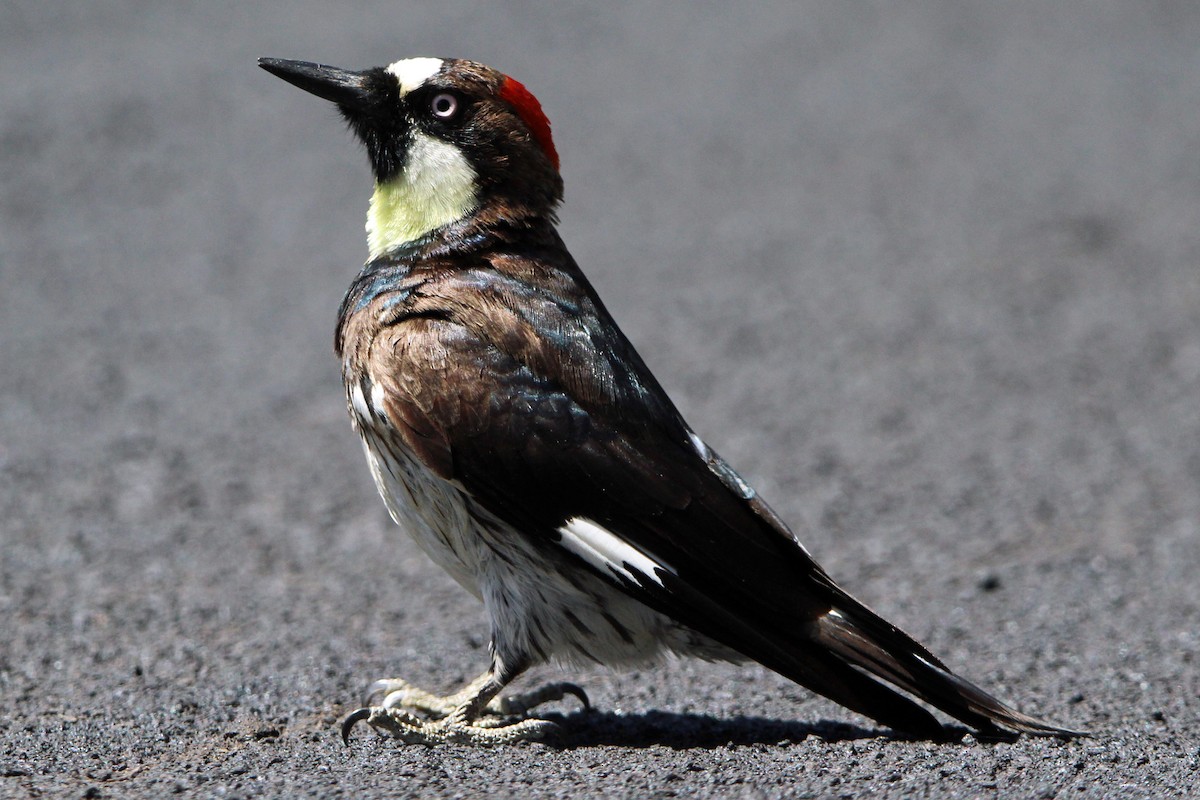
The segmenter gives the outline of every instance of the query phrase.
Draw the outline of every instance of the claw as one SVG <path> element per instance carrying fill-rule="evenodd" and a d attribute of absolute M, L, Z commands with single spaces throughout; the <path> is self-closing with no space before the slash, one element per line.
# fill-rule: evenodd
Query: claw
<path fill-rule="evenodd" d="M 345 745 L 349 748 L 349 737 L 352 729 L 357 723 L 368 719 L 371 715 L 371 709 L 364 707 L 353 711 L 343 722 L 341 728 L 341 736 Z"/>
<path fill-rule="evenodd" d="M 381 699 L 394 691 L 404 688 L 408 686 L 407 682 L 400 679 L 379 679 L 371 683 L 367 688 L 364 697 L 365 704 L 369 706 L 377 704 L 374 701 L 377 697 Z"/>
<path fill-rule="evenodd" d="M 582 704 L 584 711 L 589 711 L 592 707 L 589 699 L 585 691 L 577 685 L 568 683 L 562 686 L 564 694 L 569 694 L 576 697 Z"/>
<path fill-rule="evenodd" d="M 569 683 L 556 683 L 542 686 L 531 692 L 516 694 L 494 701 L 488 708 L 489 713 L 520 716 L 545 703 L 559 701 L 569 695 L 578 699 L 586 711 L 592 707 L 584 690 L 577 685 Z"/>
<path fill-rule="evenodd" d="M 363 695 L 364 700 L 369 706 L 376 695 L 386 695 L 389 690 L 388 688 L 391 681 L 387 679 L 380 679 L 372 682 L 366 689 Z"/>

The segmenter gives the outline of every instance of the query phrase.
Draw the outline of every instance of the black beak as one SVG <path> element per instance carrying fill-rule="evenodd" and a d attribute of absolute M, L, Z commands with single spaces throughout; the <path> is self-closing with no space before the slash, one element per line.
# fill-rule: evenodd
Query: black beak
<path fill-rule="evenodd" d="M 362 110 L 367 104 L 369 92 L 366 86 L 366 74 L 308 62 L 273 58 L 259 58 L 259 66 L 280 78 L 312 94 L 335 103 L 346 110 Z"/>

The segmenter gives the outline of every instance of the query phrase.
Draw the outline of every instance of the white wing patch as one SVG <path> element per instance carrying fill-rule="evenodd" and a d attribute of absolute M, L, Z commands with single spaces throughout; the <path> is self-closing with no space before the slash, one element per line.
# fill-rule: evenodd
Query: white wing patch
<path fill-rule="evenodd" d="M 373 383 L 371 393 L 371 401 L 372 407 L 376 415 L 382 418 L 386 418 L 385 401 L 386 397 L 384 389 L 382 385 L 378 383 Z"/>
<path fill-rule="evenodd" d="M 372 416 L 362 389 L 361 383 L 355 382 L 350 389 L 350 396 L 351 406 L 360 419 L 366 420 L 370 420 Z"/>
<path fill-rule="evenodd" d="M 603 572 L 613 571 L 636 583 L 641 583 L 648 579 L 662 586 L 661 572 L 675 574 L 671 568 L 657 561 L 628 543 L 612 532 L 583 517 L 574 517 L 558 529 L 562 536 L 561 544 L 567 549 Z"/>
<path fill-rule="evenodd" d="M 438 72 L 444 64 L 443 59 L 426 57 L 421 57 L 400 60 L 388 66 L 385 71 L 396 77 L 399 83 L 401 96 L 406 94 L 421 86 Z"/>

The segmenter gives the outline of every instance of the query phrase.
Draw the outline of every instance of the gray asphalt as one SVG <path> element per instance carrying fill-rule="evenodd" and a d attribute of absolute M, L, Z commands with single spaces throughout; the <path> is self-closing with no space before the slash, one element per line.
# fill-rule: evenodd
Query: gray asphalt
<path fill-rule="evenodd" d="M 1120 797 L 1189 795 L 1200 772 L 1200 624 L 1200 3 L 1079 0 L 717 4 L 403 3 L 46 3 L 17 0 L 0 11 L 0 797 L 70 797 L 506 797 Z M 637 674 L 569 673 L 591 693 L 596 712 L 557 707 L 566 731 L 559 746 L 404 748 L 361 731 L 347 750 L 335 728 L 372 679 L 393 675 L 448 690 L 486 666 L 485 625 L 478 605 L 431 565 L 385 516 L 346 418 L 331 337 L 339 297 L 365 257 L 366 160 L 331 108 L 257 69 L 260 55 L 365 67 L 415 55 L 471 56 L 514 74 L 537 93 L 554 123 L 567 189 L 562 232 L 607 303 L 694 426 L 759 488 L 839 581 L 966 674 L 1027 710 L 1096 734 L 1090 740 L 938 743 L 903 741 L 761 669 L 675 661 Z"/>

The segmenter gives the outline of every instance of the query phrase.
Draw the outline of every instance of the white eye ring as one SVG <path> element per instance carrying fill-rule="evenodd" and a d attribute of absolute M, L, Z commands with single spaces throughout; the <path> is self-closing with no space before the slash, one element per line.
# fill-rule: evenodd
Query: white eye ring
<path fill-rule="evenodd" d="M 458 110 L 459 104 L 457 97 L 449 93 L 441 93 L 434 96 L 431 101 L 431 110 L 433 115 L 440 119 L 448 119 L 454 116 Z"/>

